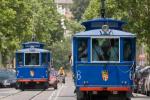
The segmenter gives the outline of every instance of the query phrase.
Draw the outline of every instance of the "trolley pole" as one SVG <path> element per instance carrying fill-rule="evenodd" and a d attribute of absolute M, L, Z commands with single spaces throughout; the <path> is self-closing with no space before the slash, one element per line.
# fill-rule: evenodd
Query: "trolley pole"
<path fill-rule="evenodd" d="M 104 18 L 105 18 L 105 0 L 101 0 L 101 17 Z"/>

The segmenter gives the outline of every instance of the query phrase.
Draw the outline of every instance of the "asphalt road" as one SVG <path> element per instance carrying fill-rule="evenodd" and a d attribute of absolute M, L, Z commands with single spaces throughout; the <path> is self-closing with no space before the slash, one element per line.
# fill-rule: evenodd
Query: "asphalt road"
<path fill-rule="evenodd" d="M 74 93 L 74 87 L 72 79 L 68 77 L 65 84 L 59 84 L 59 86 L 57 90 L 55 90 L 52 88 L 47 89 L 46 91 L 38 90 L 28 90 L 22 91 L 11 88 L 1 88 L 0 91 L 0 100 L 76 100 L 76 95 Z M 150 100 L 150 97 L 144 96 L 145 95 L 136 94 L 132 94 L 135 96 L 131 99 L 134 100 Z"/>

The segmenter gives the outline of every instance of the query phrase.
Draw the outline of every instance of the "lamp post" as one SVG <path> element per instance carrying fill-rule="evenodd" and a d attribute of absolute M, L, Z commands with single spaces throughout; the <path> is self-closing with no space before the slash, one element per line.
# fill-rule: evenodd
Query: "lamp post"
<path fill-rule="evenodd" d="M 104 18 L 105 18 L 105 0 L 101 0 L 101 17 Z"/>

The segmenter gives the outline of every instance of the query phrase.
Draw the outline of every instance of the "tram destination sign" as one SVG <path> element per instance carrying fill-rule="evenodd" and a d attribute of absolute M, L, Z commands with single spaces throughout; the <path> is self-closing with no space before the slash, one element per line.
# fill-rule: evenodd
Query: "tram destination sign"
<path fill-rule="evenodd" d="M 102 28 L 103 25 L 107 25 L 111 28 L 118 28 L 119 27 L 118 23 L 114 22 L 94 22 L 92 23 L 91 24 L 91 28 Z"/>

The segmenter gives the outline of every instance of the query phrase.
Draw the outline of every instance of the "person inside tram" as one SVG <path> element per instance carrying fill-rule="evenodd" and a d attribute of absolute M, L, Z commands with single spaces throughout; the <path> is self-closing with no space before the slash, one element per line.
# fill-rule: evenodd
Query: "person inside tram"
<path fill-rule="evenodd" d="M 104 53 L 101 47 L 100 45 L 99 47 L 98 40 L 94 39 L 92 41 L 92 60 L 95 61 L 102 61 L 100 60 L 104 61 L 106 59 L 104 57 Z"/>
<path fill-rule="evenodd" d="M 36 60 L 36 59 L 35 55 L 31 55 L 31 57 L 29 65 L 37 65 Z"/>
<path fill-rule="evenodd" d="M 87 45 L 85 41 L 82 41 L 81 44 L 78 49 L 79 56 L 79 60 L 82 61 L 87 61 L 88 57 Z"/>
<path fill-rule="evenodd" d="M 118 61 L 119 59 L 119 53 L 118 49 L 120 48 L 117 48 L 118 41 L 116 41 L 113 39 L 111 39 L 110 42 L 110 46 L 108 51 L 107 54 L 109 57 L 109 61 Z"/>
<path fill-rule="evenodd" d="M 124 51 L 124 59 L 125 61 L 129 61 L 133 59 L 132 58 L 131 46 L 129 42 L 127 42 L 126 44 L 125 42 Z"/>

